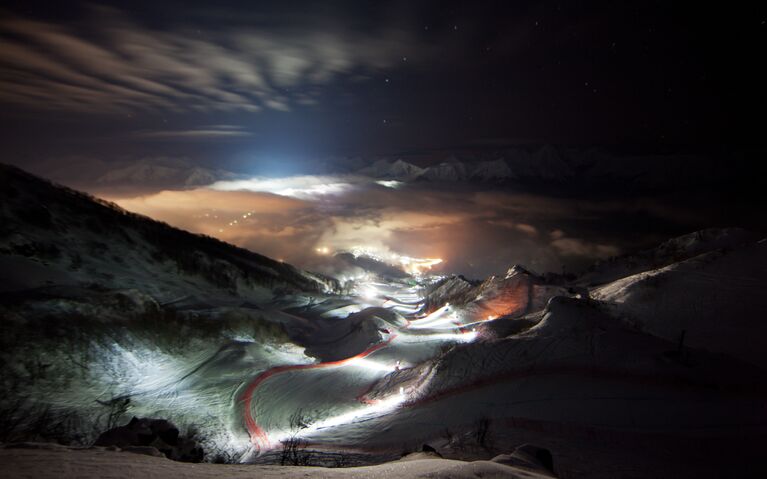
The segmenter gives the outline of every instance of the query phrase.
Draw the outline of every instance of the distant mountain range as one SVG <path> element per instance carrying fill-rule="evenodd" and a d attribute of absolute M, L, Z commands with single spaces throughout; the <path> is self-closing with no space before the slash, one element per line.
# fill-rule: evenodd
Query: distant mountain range
<path fill-rule="evenodd" d="M 327 176 L 337 174 L 353 174 L 376 180 L 391 180 L 409 183 L 458 183 L 506 186 L 572 188 L 590 191 L 624 191 L 626 187 L 638 190 L 669 190 L 687 186 L 725 188 L 749 180 L 751 156 L 744 154 L 715 155 L 669 154 L 616 154 L 598 148 L 580 149 L 547 145 L 538 147 L 517 147 L 491 151 L 446 151 L 439 153 L 408 153 L 401 156 L 377 156 L 334 159 L 320 162 L 323 166 L 314 173 Z M 109 191 L 111 196 L 164 189 L 184 189 L 208 186 L 214 182 L 251 178 L 250 174 L 199 165 L 189 159 L 159 156 L 115 163 L 99 161 L 90 166 L 87 162 L 62 171 L 39 171 L 45 175 L 67 184 L 94 192 Z"/>
<path fill-rule="evenodd" d="M 212 169 L 195 166 L 188 162 L 177 160 L 160 161 L 153 159 L 143 159 L 129 165 L 110 170 L 95 179 L 95 183 L 100 186 L 119 186 L 134 185 L 181 188 L 202 186 L 211 184 L 217 181 L 237 179 L 237 174 L 221 169 Z"/>
<path fill-rule="evenodd" d="M 739 164 L 744 164 L 738 156 L 725 161 L 711 157 L 692 155 L 666 154 L 644 155 L 615 155 L 599 149 L 568 149 L 547 145 L 534 149 L 515 148 L 496 152 L 479 154 L 467 153 L 463 155 L 447 154 L 444 160 L 436 162 L 430 160 L 430 166 L 419 166 L 402 158 L 371 159 L 369 166 L 358 167 L 356 173 L 374 178 L 409 182 L 422 181 L 440 183 L 465 182 L 506 184 L 504 183 L 523 183 L 549 185 L 565 185 L 575 184 L 587 188 L 593 186 L 610 188 L 630 186 L 652 189 L 662 189 L 691 184 L 697 185 L 714 183 L 733 176 Z M 359 165 L 363 161 L 358 159 L 355 164 Z"/>

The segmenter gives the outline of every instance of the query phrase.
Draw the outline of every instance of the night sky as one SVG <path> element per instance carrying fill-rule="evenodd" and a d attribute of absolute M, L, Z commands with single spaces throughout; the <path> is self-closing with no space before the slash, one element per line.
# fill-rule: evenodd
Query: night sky
<path fill-rule="evenodd" d="M 765 140 L 767 7 L 745 2 L 725 5 L 660 1 L 624 2 L 365 2 L 191 2 L 187 1 L 79 2 L 6 1 L 0 9 L 0 119 L 4 161 L 109 197 L 115 195 L 89 184 L 88 171 L 155 158 L 183 158 L 186 164 L 275 176 L 349 170 L 348 158 L 407 155 L 427 166 L 453 152 L 476 152 L 518 146 L 596 147 L 621 153 L 725 155 L 736 152 L 762 162 Z M 726 196 L 742 187 L 720 184 L 727 195 L 707 199 L 717 210 L 690 211 L 686 203 L 627 192 L 591 209 L 617 215 L 629 210 L 645 219 L 648 240 L 721 221 L 730 198 L 737 209 L 754 199 Z M 567 223 L 592 259 L 625 250 L 635 235 L 619 222 L 610 227 Z M 441 202 L 455 207 L 438 214 L 455 219 L 458 211 L 476 220 L 493 207 L 478 201 L 476 188 L 468 196 Z M 273 231 L 294 226 L 294 240 L 312 251 L 328 233 L 274 219 Z M 562 224 L 526 212 L 522 223 L 556 241 Z M 188 218 L 146 207 L 149 202 L 133 198 L 135 209 L 196 229 Z M 252 235 L 224 238 L 272 254 L 282 253 Z M 399 249 L 423 249 L 424 238 L 398 237 Z M 488 259 L 475 271 L 464 257 L 462 269 L 482 274 L 502 268 Z M 403 199 L 387 197 L 368 209 L 395 210 Z M 528 202 L 538 212 L 542 199 L 563 195 L 546 190 Z M 540 267 L 556 268 L 562 257 L 546 256 Z M 502 260 L 533 259 L 511 248 Z M 336 215 L 324 199 L 317 216 Z M 573 204 L 560 199 L 568 222 Z M 743 164 L 733 178 L 750 177 Z M 755 218 L 755 213 L 745 212 L 734 218 Z M 286 254 L 290 260 L 305 261 L 304 256 Z M 343 202 L 337 208 L 347 213 L 351 207 Z M 577 197 L 592 201 L 590 191 Z"/>
<path fill-rule="evenodd" d="M 232 158 L 253 150 L 313 155 L 326 154 L 394 153 L 410 149 L 523 142 L 612 145 L 665 145 L 675 147 L 753 143 L 763 137 L 766 75 L 763 66 L 767 16 L 763 7 L 707 5 L 670 2 L 214 2 L 53 2 L 4 2 L 0 32 L 3 38 L 2 61 L 3 142 L 22 152 L 114 154 L 114 150 L 178 154 L 182 149 Z M 193 137 L 204 138 L 204 152 L 185 144 Z M 211 124 L 231 126 L 220 132 L 210 131 Z"/>

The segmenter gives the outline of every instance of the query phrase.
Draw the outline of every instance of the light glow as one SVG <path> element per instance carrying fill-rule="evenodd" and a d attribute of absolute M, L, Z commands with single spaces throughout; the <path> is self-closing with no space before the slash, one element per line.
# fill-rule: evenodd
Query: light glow
<path fill-rule="evenodd" d="M 387 365 L 365 358 L 354 358 L 347 364 L 360 367 L 373 371 L 384 372 L 391 372 L 397 369 L 393 366 Z"/>
<path fill-rule="evenodd" d="M 453 322 L 457 320 L 457 317 L 454 312 L 448 315 L 447 313 L 450 311 L 450 306 L 448 302 L 445 305 L 423 318 L 412 322 L 411 329 L 424 329 L 431 328 Z"/>
<path fill-rule="evenodd" d="M 377 184 L 388 188 L 395 189 L 399 189 L 404 183 L 400 181 L 394 180 L 379 180 L 375 182 L 377 183 Z"/>
<path fill-rule="evenodd" d="M 400 393 L 374 403 L 362 408 L 355 409 L 351 411 L 316 422 L 301 430 L 297 436 L 307 436 L 323 429 L 330 428 L 353 423 L 360 419 L 384 415 L 393 411 L 401 404 L 406 401 L 407 397 L 401 387 Z"/>
<path fill-rule="evenodd" d="M 355 184 L 360 183 L 360 179 L 353 177 L 321 176 L 293 176 L 282 178 L 272 178 L 256 177 L 244 180 L 220 181 L 214 183 L 208 188 L 219 191 L 247 191 L 271 193 L 277 195 L 305 199 L 311 199 L 324 196 L 339 195 L 351 190 Z"/>
<path fill-rule="evenodd" d="M 376 299 L 379 295 L 380 294 L 378 290 L 374 287 L 370 286 L 366 286 L 361 292 L 361 296 L 362 296 L 367 299 Z"/>

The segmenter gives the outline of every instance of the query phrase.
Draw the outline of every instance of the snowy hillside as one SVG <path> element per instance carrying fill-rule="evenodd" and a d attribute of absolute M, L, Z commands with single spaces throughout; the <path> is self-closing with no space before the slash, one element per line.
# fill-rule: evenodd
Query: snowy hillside
<path fill-rule="evenodd" d="M 137 423 L 132 416 L 172 421 L 186 440 L 200 445 L 198 456 L 209 462 L 278 464 L 288 449 L 298 465 L 361 466 L 396 460 L 406 452 L 435 450 L 447 458 L 475 463 L 424 462 L 422 473 L 462 478 L 466 473 L 520 478 L 549 473 L 568 478 L 660 477 L 761 477 L 767 470 L 759 461 L 731 461 L 730 457 L 758 457 L 767 434 L 763 412 L 767 389 L 767 365 L 763 353 L 761 293 L 767 281 L 767 243 L 742 229 L 706 230 L 667 241 L 656 248 L 602 263 L 571 283 L 562 275 L 538 274 L 516 265 L 505 274 L 474 282 L 460 276 L 437 277 L 415 269 L 410 274 L 372 257 L 340 253 L 336 258 L 344 284 L 215 240 L 184 232 L 6 166 L 0 170 L 0 382 L 7 393 L 0 398 L 0 442 L 43 441 L 88 446 L 105 431 Z M 509 453 L 527 442 L 546 452 L 547 471 L 508 470 L 525 459 Z M 368 470 L 321 471 L 327 476 L 413 472 L 399 461 Z M 106 450 L 68 451 L 69 457 L 102 457 Z M 470 174 L 451 162 L 444 175 Z M 27 462 L 53 456 L 49 453 L 28 453 Z M 700 462 L 701 449 L 719 452 Z M 118 457 L 113 460 L 138 466 L 141 461 Z M 192 470 L 172 467 L 167 470 L 186 475 Z"/>
<path fill-rule="evenodd" d="M 611 305 L 613 314 L 635 325 L 640 329 L 672 341 L 680 341 L 689 346 L 727 354 L 767 369 L 767 339 L 764 335 L 748 333 L 762 329 L 764 321 L 763 293 L 767 280 L 767 243 L 763 240 L 747 244 L 737 249 L 715 250 L 663 267 L 628 276 L 595 289 L 591 296 Z M 685 243 L 694 250 L 697 242 Z M 731 237 L 718 235 L 719 240 Z"/>
<path fill-rule="evenodd" d="M 653 248 L 646 250 L 597 262 L 578 278 L 577 283 L 591 286 L 605 283 L 641 272 L 660 268 L 701 254 L 718 250 L 730 250 L 746 244 L 755 242 L 759 238 L 757 234 L 740 228 L 711 228 L 670 239 Z"/>
<path fill-rule="evenodd" d="M 269 297 L 276 287 L 299 290 L 322 291 L 328 287 L 291 266 L 210 238 L 184 232 L 145 217 L 129 213 L 115 206 L 65 188 L 59 187 L 12 167 L 2 166 L 0 170 L 1 223 L 0 236 L 2 292 L 50 286 L 81 288 L 91 285 L 109 289 L 137 289 L 153 296 L 161 303 L 192 295 L 200 302 L 211 296 L 251 298 Z"/>

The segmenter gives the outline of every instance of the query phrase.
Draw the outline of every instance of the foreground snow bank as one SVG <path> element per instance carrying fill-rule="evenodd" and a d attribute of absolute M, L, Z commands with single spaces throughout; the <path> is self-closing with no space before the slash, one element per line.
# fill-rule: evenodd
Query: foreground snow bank
<path fill-rule="evenodd" d="M 27 477 L 35 477 L 40 479 L 69 477 L 88 478 L 117 478 L 140 477 L 144 479 L 175 477 L 184 477 L 189 479 L 221 477 L 235 478 L 291 478 L 295 477 L 332 478 L 375 478 L 386 477 L 409 478 L 424 477 L 447 478 L 469 478 L 480 477 L 532 479 L 554 477 L 531 462 L 525 462 L 529 467 L 518 465 L 509 465 L 509 460 L 468 462 L 435 458 L 411 458 L 373 466 L 329 469 L 316 467 L 197 464 L 181 463 L 150 455 L 122 452 L 100 448 L 78 449 L 49 444 L 25 444 L 0 448 L 0 476 L 8 479 Z"/>

